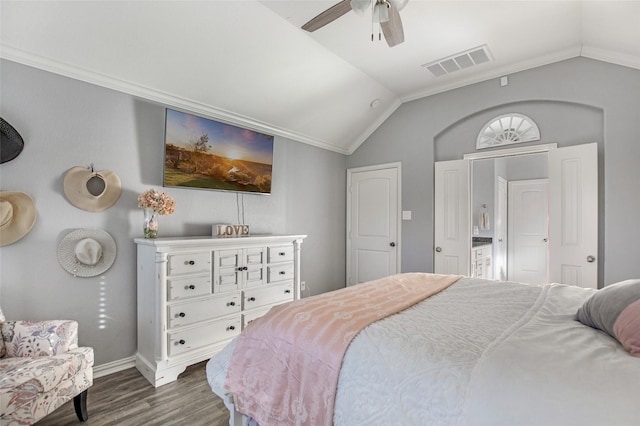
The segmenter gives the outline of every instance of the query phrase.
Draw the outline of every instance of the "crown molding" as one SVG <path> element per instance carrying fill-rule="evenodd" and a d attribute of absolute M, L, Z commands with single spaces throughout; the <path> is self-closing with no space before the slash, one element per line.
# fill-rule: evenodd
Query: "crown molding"
<path fill-rule="evenodd" d="M 81 81 L 124 93 L 169 107 L 209 117 L 264 133 L 279 136 L 320 148 L 346 155 L 350 152 L 346 148 L 279 127 L 274 125 L 221 109 L 190 99 L 121 79 L 34 54 L 0 43 L 0 58 L 8 60 Z"/>
<path fill-rule="evenodd" d="M 640 57 L 633 55 L 599 48 L 592 46 L 585 45 L 582 49 L 580 57 L 581 56 L 592 59 L 598 60 L 632 68 L 640 69 Z"/>

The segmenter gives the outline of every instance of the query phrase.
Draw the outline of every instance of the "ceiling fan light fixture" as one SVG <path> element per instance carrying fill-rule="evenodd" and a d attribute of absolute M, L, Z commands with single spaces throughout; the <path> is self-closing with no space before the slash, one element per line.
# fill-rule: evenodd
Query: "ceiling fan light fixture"
<path fill-rule="evenodd" d="M 389 4 L 385 1 L 377 1 L 374 7 L 373 14 L 373 19 L 375 23 L 381 23 L 389 21 Z"/>
<path fill-rule="evenodd" d="M 400 11 L 405 7 L 408 2 L 408 0 L 389 0 L 398 11 Z"/>
<path fill-rule="evenodd" d="M 369 7 L 371 4 L 371 0 L 350 0 L 350 4 L 351 8 L 357 15 L 362 16 L 363 16 L 365 12 Z"/>

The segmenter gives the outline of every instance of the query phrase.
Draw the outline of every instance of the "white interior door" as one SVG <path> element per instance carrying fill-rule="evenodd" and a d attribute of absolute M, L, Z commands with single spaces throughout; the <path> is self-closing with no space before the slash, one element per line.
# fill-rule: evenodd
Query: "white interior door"
<path fill-rule="evenodd" d="M 469 160 L 463 160 L 435 162 L 434 217 L 434 241 L 435 245 L 434 262 L 434 272 L 442 274 L 457 274 L 469 276 L 470 271 L 470 254 L 471 244 L 470 231 L 471 221 L 470 198 L 470 167 Z"/>
<path fill-rule="evenodd" d="M 400 272 L 400 194 L 400 163 L 348 170 L 347 186 L 347 285 L 356 284 L 391 275 Z"/>
<path fill-rule="evenodd" d="M 598 202 L 597 143 L 591 143 L 556 149 L 549 152 L 549 179 L 551 183 L 550 190 L 550 232 L 551 238 L 549 248 L 551 261 L 550 268 L 550 281 L 590 288 L 597 288 L 598 268 L 597 258 L 598 240 Z"/>
<path fill-rule="evenodd" d="M 508 182 L 508 278 L 512 281 L 534 284 L 546 284 L 548 280 L 548 213 L 548 179 L 543 179 L 512 181 Z"/>
<path fill-rule="evenodd" d="M 496 197 L 495 220 L 495 225 L 496 233 L 493 245 L 494 249 L 494 276 L 496 280 L 504 281 L 508 278 L 507 273 L 508 267 L 507 263 L 508 231 L 507 227 L 508 207 L 508 189 L 506 180 L 498 175 L 496 183 Z"/>

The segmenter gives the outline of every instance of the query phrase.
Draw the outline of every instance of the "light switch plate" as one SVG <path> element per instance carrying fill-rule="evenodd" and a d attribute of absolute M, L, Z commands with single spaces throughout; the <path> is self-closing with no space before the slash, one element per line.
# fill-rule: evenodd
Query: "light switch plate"
<path fill-rule="evenodd" d="M 402 211 L 402 219 L 405 220 L 411 220 L 412 216 L 412 212 L 410 211 Z"/>

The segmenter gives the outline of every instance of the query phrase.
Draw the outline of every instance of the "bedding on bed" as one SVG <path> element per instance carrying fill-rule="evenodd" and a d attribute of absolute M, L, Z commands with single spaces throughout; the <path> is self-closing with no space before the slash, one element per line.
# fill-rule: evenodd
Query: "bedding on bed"
<path fill-rule="evenodd" d="M 274 426 L 289 424 L 331 425 L 338 378 L 344 354 L 352 339 L 366 326 L 376 321 L 401 311 L 441 291 L 462 277 L 461 276 L 417 273 L 409 273 L 382 278 L 337 292 L 330 292 L 274 307 L 268 314 L 256 320 L 238 337 L 230 365 L 227 370 L 225 388 L 234 394 L 235 405 L 238 410 L 251 416 L 263 426 Z"/>
<path fill-rule="evenodd" d="M 443 291 L 403 311 L 369 325 L 354 338 L 346 351 L 339 375 L 333 418 L 334 425 L 514 425 L 633 425 L 640 419 L 640 359 L 629 355 L 617 341 L 604 333 L 576 321 L 576 311 L 595 291 L 555 284 L 538 287 L 515 283 L 463 278 Z M 212 389 L 231 407 L 231 394 L 224 387 L 227 367 L 235 346 L 235 341 L 207 363 L 207 377 Z"/>

